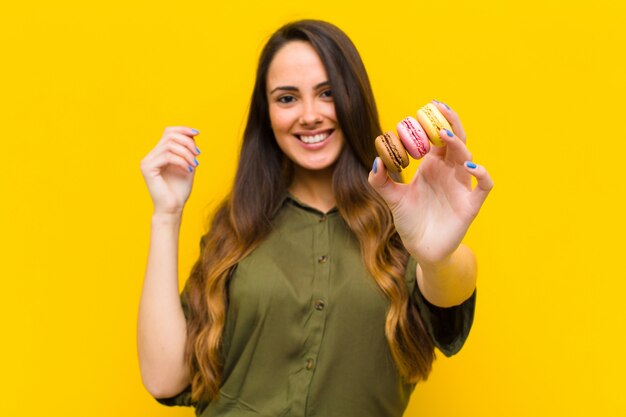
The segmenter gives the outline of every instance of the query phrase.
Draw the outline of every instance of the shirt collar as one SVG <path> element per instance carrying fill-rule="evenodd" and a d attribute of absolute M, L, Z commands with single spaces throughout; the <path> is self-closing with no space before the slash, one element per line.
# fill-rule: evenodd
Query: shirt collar
<path fill-rule="evenodd" d="M 318 209 L 310 206 L 305 203 L 301 201 L 292 194 L 290 192 L 286 192 L 284 199 L 284 201 L 302 209 L 318 214 L 323 215 L 328 215 L 332 213 L 338 212 L 337 207 L 332 207 L 329 211 L 325 213 Z"/>

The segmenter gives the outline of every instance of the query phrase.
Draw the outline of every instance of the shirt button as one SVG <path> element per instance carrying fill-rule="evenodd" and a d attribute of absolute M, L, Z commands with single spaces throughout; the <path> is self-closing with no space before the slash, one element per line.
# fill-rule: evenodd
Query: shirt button
<path fill-rule="evenodd" d="M 328 258 L 327 256 L 323 255 L 318 258 L 318 263 L 322 264 L 327 262 Z"/>
<path fill-rule="evenodd" d="M 327 218 L 328 217 L 324 214 L 320 217 L 318 218 L 320 219 L 318 219 L 320 223 L 325 221 Z"/>
<path fill-rule="evenodd" d="M 320 299 L 315 302 L 315 309 L 319 311 L 323 310 L 325 306 L 325 302 L 322 300 Z"/>
<path fill-rule="evenodd" d="M 313 367 L 314 363 L 313 359 L 307 359 L 306 364 L 305 366 L 307 370 L 311 370 Z"/>

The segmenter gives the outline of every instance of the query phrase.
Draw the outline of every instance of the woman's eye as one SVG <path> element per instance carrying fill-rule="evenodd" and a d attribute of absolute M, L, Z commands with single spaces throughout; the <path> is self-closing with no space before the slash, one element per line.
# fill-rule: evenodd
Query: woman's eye
<path fill-rule="evenodd" d="M 332 97 L 332 90 L 324 90 L 326 91 L 322 92 L 321 96 L 324 97 Z"/>
<path fill-rule="evenodd" d="M 296 99 L 292 96 L 282 96 L 278 98 L 278 100 L 279 102 L 285 104 L 290 103 Z"/>

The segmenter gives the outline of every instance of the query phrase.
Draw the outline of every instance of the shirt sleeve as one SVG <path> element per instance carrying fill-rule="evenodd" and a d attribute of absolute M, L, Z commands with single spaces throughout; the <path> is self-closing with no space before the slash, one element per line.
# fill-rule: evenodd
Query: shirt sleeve
<path fill-rule="evenodd" d="M 435 345 L 445 356 L 449 357 L 459 352 L 466 340 L 472 327 L 475 309 L 476 299 L 476 289 L 471 296 L 460 305 L 446 308 L 436 306 L 427 301 L 419 289 L 416 280 L 416 270 L 417 262 L 411 257 L 407 266 L 406 275 L 407 285 L 413 301 L 416 305 L 423 321 Z"/>

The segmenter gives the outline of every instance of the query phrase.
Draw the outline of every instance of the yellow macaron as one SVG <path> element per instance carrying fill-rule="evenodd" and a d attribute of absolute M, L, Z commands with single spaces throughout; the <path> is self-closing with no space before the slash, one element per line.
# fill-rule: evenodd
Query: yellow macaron
<path fill-rule="evenodd" d="M 440 129 L 447 129 L 453 131 L 448 121 L 436 106 L 432 103 L 428 103 L 417 111 L 417 119 L 427 134 L 430 140 L 434 145 L 439 147 L 444 146 L 444 142 L 440 139 Z"/>

